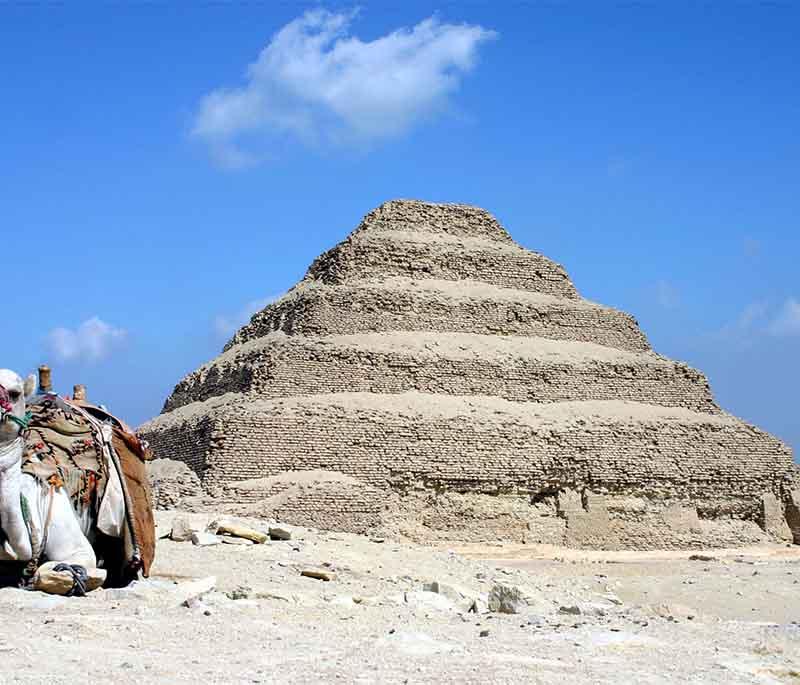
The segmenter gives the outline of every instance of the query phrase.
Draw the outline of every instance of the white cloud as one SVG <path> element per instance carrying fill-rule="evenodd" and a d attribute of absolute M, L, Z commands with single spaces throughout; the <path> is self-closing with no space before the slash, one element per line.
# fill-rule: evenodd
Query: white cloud
<path fill-rule="evenodd" d="M 238 312 L 231 314 L 222 314 L 215 317 L 213 323 L 213 328 L 216 335 L 220 338 L 230 338 L 238 329 L 247 324 L 252 316 L 277 299 L 281 295 L 273 295 L 265 298 L 251 301 L 246 304 Z"/>
<path fill-rule="evenodd" d="M 423 119 L 442 110 L 476 62 L 479 44 L 496 37 L 496 33 L 480 26 L 445 24 L 432 16 L 411 28 L 401 28 L 369 42 L 348 34 L 355 12 L 337 14 L 321 9 L 309 11 L 280 29 L 247 69 L 245 86 L 213 90 L 203 98 L 193 123 L 192 134 L 207 143 L 218 164 L 235 168 L 256 164 L 269 139 L 285 135 L 307 143 L 365 143 L 403 134 Z"/>
<path fill-rule="evenodd" d="M 655 289 L 656 299 L 659 305 L 666 309 L 673 309 L 677 308 L 680 302 L 679 292 L 672 284 L 665 280 L 661 280 L 657 282 Z"/>
<path fill-rule="evenodd" d="M 763 319 L 768 313 L 769 308 L 767 304 L 763 302 L 753 302 L 746 307 L 740 314 L 733 326 L 736 329 L 742 331 L 749 331 L 761 323 L 763 323 Z"/>
<path fill-rule="evenodd" d="M 800 301 L 794 298 L 788 298 L 785 302 L 774 320 L 770 323 L 769 330 L 770 333 L 777 336 L 789 336 L 800 335 Z"/>
<path fill-rule="evenodd" d="M 712 334 L 712 337 L 719 338 L 731 343 L 746 347 L 750 347 L 763 332 L 769 311 L 769 305 L 764 302 L 752 302 L 743 309 L 734 321 L 728 323 Z"/>
<path fill-rule="evenodd" d="M 108 356 L 117 345 L 124 340 L 127 334 L 125 330 L 113 326 L 94 316 L 80 324 L 76 329 L 58 327 L 50 331 L 47 337 L 48 347 L 58 360 L 63 361 L 79 360 L 93 362 L 98 361 Z"/>
<path fill-rule="evenodd" d="M 747 346 L 768 335 L 778 337 L 800 336 L 800 300 L 790 297 L 778 308 L 765 302 L 753 302 L 743 309 L 737 318 L 717 331 L 714 335 L 721 338 Z"/>

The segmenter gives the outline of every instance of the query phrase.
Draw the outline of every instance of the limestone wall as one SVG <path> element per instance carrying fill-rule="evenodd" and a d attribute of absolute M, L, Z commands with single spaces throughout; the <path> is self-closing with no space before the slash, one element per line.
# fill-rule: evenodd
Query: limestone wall
<path fill-rule="evenodd" d="M 381 528 L 382 515 L 391 497 L 389 493 L 367 485 L 355 479 L 327 478 L 309 481 L 300 475 L 297 482 L 277 483 L 270 488 L 271 495 L 256 497 L 258 490 L 238 490 L 234 482 L 220 493 L 225 500 L 238 502 L 243 507 L 239 510 L 245 515 L 271 518 L 297 525 L 328 530 L 335 530 L 363 534 Z"/>
<path fill-rule="evenodd" d="M 417 232 L 422 234 L 481 239 L 509 243 L 513 243 L 511 236 L 488 211 L 470 205 L 429 203 L 413 200 L 394 200 L 385 203 L 366 215 L 353 234 L 378 233 L 389 231 Z"/>
<path fill-rule="evenodd" d="M 168 410 L 229 392 L 250 393 L 266 398 L 339 392 L 401 393 L 411 390 L 448 395 L 488 395 L 515 401 L 552 402 L 575 400 L 632 400 L 656 405 L 685 407 L 699 411 L 717 412 L 705 375 L 687 366 L 651 354 L 637 354 L 605 349 L 590 343 L 556 343 L 546 340 L 467 336 L 466 335 L 398 334 L 312 338 L 271 334 L 234 348 L 221 357 L 191 374 L 179 383 L 164 407 Z"/>
<path fill-rule="evenodd" d="M 484 240 L 466 239 L 435 240 L 426 234 L 418 234 L 387 231 L 379 233 L 356 234 L 317 258 L 308 270 L 305 281 L 318 281 L 329 285 L 346 283 L 355 280 L 396 276 L 455 281 L 470 280 L 507 288 L 538 292 L 576 300 L 579 296 L 563 267 L 540 254 L 525 250 L 518 246 Z"/>
<path fill-rule="evenodd" d="M 719 519 L 701 518 L 691 500 L 655 500 L 596 494 L 589 491 L 561 490 L 534 502 L 518 494 L 483 495 L 446 492 L 414 492 L 402 498 L 397 508 L 381 514 L 381 529 L 389 535 L 400 535 L 423 543 L 432 541 L 471 542 L 476 540 L 559 545 L 587 548 L 622 549 L 701 549 L 763 544 L 772 540 L 755 519 L 730 517 Z"/>
<path fill-rule="evenodd" d="M 136 432 L 147 441 L 157 459 L 171 459 L 183 462 L 187 465 L 202 479 L 205 473 L 205 469 L 210 460 L 213 441 L 213 421 L 209 415 L 183 416 L 181 421 L 173 424 L 161 425 L 154 429 L 145 424 Z"/>
<path fill-rule="evenodd" d="M 324 335 L 390 331 L 446 331 L 499 335 L 535 336 L 550 339 L 590 342 L 624 350 L 643 351 L 650 347 L 633 317 L 620 311 L 580 300 L 573 300 L 464 282 L 418 281 L 396 278 L 377 283 L 371 281 L 337 286 L 311 285 L 299 286 L 252 318 L 251 322 L 238 331 L 226 349 L 278 330 L 290 335 Z"/>
<path fill-rule="evenodd" d="M 210 412 L 212 437 L 203 471 L 205 488 L 220 497 L 246 502 L 256 500 L 255 491 L 237 490 L 235 482 L 293 472 L 326 469 L 359 479 L 373 496 L 376 490 L 415 498 L 420 492 L 462 494 L 474 509 L 481 497 L 500 497 L 507 506 L 495 506 L 492 521 L 481 528 L 493 538 L 516 539 L 524 528 L 529 540 L 551 541 L 560 534 L 564 543 L 587 547 L 650 548 L 752 543 L 766 540 L 783 521 L 783 505 L 777 496 L 793 467 L 790 451 L 776 439 L 727 415 L 700 414 L 679 408 L 644 408 L 636 402 L 575 402 L 540 406 L 531 414 L 527 405 L 490 398 L 440 398 L 412 393 L 387 396 L 381 401 L 371 394 L 347 393 L 270 401 L 240 398 L 217 404 Z M 445 539 L 458 539 L 456 520 L 468 521 L 469 506 L 462 513 L 436 510 L 415 512 L 406 508 L 406 518 L 417 516 L 419 525 Z M 375 496 L 358 501 L 358 488 L 351 488 L 338 510 L 331 501 L 324 505 L 344 520 L 349 510 L 359 526 L 376 525 Z M 287 520 L 309 522 L 323 499 L 313 489 L 293 494 L 291 509 L 284 507 Z M 175 436 L 183 422 L 201 413 L 195 405 L 161 416 L 148 431 Z M 541 519 L 540 507 L 549 500 L 559 521 Z M 283 487 L 260 492 L 265 498 L 281 494 Z M 563 500 L 564 490 L 579 493 L 576 500 Z M 527 516 L 519 513 L 523 504 L 534 505 Z"/>
<path fill-rule="evenodd" d="M 531 406 L 492 398 L 451 398 L 413 393 L 383 396 L 366 393 L 343 393 L 268 401 L 249 398 L 222 404 L 207 413 L 212 423 L 203 482 L 209 489 L 233 481 L 274 475 L 291 470 L 326 469 L 354 476 L 373 486 L 401 490 L 419 486 L 461 492 L 495 493 L 510 490 L 546 491 L 554 487 L 588 488 L 596 492 L 620 492 L 654 499 L 687 498 L 716 507 L 716 514 L 750 514 L 755 501 L 766 489 L 780 490 L 785 474 L 792 469 L 791 451 L 775 438 L 726 415 L 701 414 L 678 408 L 657 408 L 622 402 L 576 402 Z M 185 424 L 184 413 L 199 414 L 198 407 L 185 407 L 155 419 L 146 430 L 171 434 Z"/>

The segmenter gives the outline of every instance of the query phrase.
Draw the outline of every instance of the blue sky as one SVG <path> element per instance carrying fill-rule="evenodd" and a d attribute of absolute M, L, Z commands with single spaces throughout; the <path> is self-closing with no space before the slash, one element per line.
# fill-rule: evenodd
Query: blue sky
<path fill-rule="evenodd" d="M 640 5 L 453 2 L 436 5 L 408 2 L 314 5 L 299 3 L 1 5 L 0 10 L 0 191 L 6 290 L 0 364 L 23 372 L 49 360 L 61 392 L 83 381 L 92 395 L 135 423 L 154 415 L 178 378 L 218 353 L 232 327 L 255 305 L 295 284 L 315 256 L 343 238 L 366 212 L 387 199 L 404 197 L 478 204 L 495 213 L 520 243 L 563 262 L 584 296 L 634 313 L 657 351 L 705 370 L 721 405 L 800 447 L 797 389 L 800 385 L 800 226 L 800 6 L 674 3 Z"/>

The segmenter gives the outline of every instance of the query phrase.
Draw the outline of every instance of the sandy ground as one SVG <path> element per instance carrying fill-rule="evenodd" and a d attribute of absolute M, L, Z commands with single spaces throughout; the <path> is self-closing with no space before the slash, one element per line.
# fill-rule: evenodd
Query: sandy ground
<path fill-rule="evenodd" d="M 189 542 L 160 541 L 153 577 L 122 590 L 99 590 L 84 598 L 60 598 L 8 588 L 0 590 L 0 653 L 4 682 L 33 683 L 273 683 L 351 682 L 358 683 L 667 683 L 800 683 L 800 548 L 776 547 L 708 552 L 709 560 L 689 560 L 690 553 L 596 553 L 537 546 L 466 546 L 457 550 L 429 548 L 358 536 L 292 528 L 293 539 L 260 545 L 196 547 Z M 526 599 L 516 614 L 488 613 L 484 601 L 497 584 L 519 588 Z M 310 568 L 335 573 L 335 579 L 326 582 L 300 575 Z M 158 512 L 161 531 L 169 532 L 174 512 Z M 423 589 L 432 581 L 440 582 L 439 594 Z M 205 524 L 210 516 L 190 515 L 196 525 Z M 475 603 L 479 613 L 467 611 Z"/>

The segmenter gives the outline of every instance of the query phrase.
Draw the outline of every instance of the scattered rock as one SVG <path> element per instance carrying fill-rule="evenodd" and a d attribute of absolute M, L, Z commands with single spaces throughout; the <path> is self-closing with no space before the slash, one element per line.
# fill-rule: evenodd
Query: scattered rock
<path fill-rule="evenodd" d="M 484 638 L 482 637 L 487 637 L 491 634 L 490 633 L 489 629 L 483 629 L 485 630 L 481 630 L 479 634 L 479 637 Z"/>
<path fill-rule="evenodd" d="M 171 531 L 169 537 L 174 541 L 183 542 L 191 540 L 193 533 L 202 531 L 201 526 L 191 523 L 186 517 L 176 517 L 173 521 Z"/>
<path fill-rule="evenodd" d="M 558 610 L 559 614 L 572 615 L 581 615 L 582 612 L 580 607 L 576 605 L 570 605 L 568 606 L 560 606 Z"/>
<path fill-rule="evenodd" d="M 224 536 L 220 536 L 220 541 L 225 544 L 241 546 L 251 546 L 255 544 L 255 542 L 249 539 L 237 537 Z"/>
<path fill-rule="evenodd" d="M 608 602 L 603 601 L 599 602 L 582 602 L 575 607 L 564 607 L 572 609 L 578 608 L 579 614 L 590 616 L 597 616 L 599 617 L 606 616 L 609 611 L 614 608 L 614 605 Z M 570 612 L 559 612 L 569 614 Z"/>
<path fill-rule="evenodd" d="M 538 599 L 533 592 L 526 588 L 516 586 L 501 584 L 495 584 L 490 591 L 488 598 L 488 607 L 489 611 L 499 613 L 517 614 L 522 612 L 529 606 L 536 603 Z"/>
<path fill-rule="evenodd" d="M 155 459 L 147 463 L 147 470 L 153 502 L 156 509 L 168 509 L 177 507 L 184 499 L 203 496 L 203 490 L 199 477 L 184 462 L 168 459 Z"/>
<path fill-rule="evenodd" d="M 479 613 L 482 605 L 487 605 L 485 596 L 481 597 L 478 593 L 474 592 L 462 587 L 451 584 L 438 581 L 434 581 L 423 584 L 423 591 L 434 593 L 447 597 L 460 611 L 467 612 L 473 611 L 473 606 L 476 607 L 473 613 Z"/>
<path fill-rule="evenodd" d="M 486 595 L 481 595 L 473 599 L 472 604 L 469 606 L 468 611 L 470 613 L 480 614 L 485 613 L 489 611 L 488 600 Z"/>
<path fill-rule="evenodd" d="M 221 544 L 221 539 L 217 536 L 213 534 L 205 532 L 192 532 L 191 539 L 192 543 L 197 546 L 211 546 Z"/>
<path fill-rule="evenodd" d="M 286 593 L 279 591 L 268 591 L 264 592 L 259 592 L 254 595 L 257 599 L 275 600 L 290 603 L 298 603 L 299 599 L 298 596 L 290 593 Z"/>
<path fill-rule="evenodd" d="M 687 558 L 691 561 L 699 561 L 706 562 L 715 561 L 718 559 L 712 555 L 702 554 L 692 554 Z"/>
<path fill-rule="evenodd" d="M 335 580 L 336 574 L 329 569 L 319 568 L 306 568 L 301 571 L 301 576 L 322 580 L 327 582 Z"/>
<path fill-rule="evenodd" d="M 232 600 L 241 600 L 251 598 L 252 590 L 249 586 L 241 585 L 225 593 L 225 596 Z"/>
<path fill-rule="evenodd" d="M 200 598 L 196 597 L 190 597 L 183 602 L 183 606 L 193 610 L 200 609 L 205 609 L 206 605 L 202 602 Z"/>
<path fill-rule="evenodd" d="M 617 595 L 613 593 L 606 593 L 601 595 L 602 599 L 607 601 L 616 606 L 621 606 L 623 603 L 621 599 Z"/>
<path fill-rule="evenodd" d="M 292 540 L 292 531 L 285 528 L 279 528 L 275 526 L 270 526 L 269 532 L 269 536 L 270 540 Z"/>
<path fill-rule="evenodd" d="M 649 607 L 649 612 L 655 615 L 666 619 L 672 621 L 683 619 L 688 620 L 693 620 L 698 613 L 693 609 L 679 604 L 662 604 Z"/>
<path fill-rule="evenodd" d="M 235 523 L 223 521 L 216 523 L 217 529 L 215 533 L 221 536 L 229 536 L 249 540 L 256 544 L 261 544 L 267 541 L 268 535 L 264 533 L 245 526 L 239 525 Z"/>
<path fill-rule="evenodd" d="M 216 585 L 216 577 L 210 576 L 198 580 L 181 583 L 172 589 L 172 593 L 179 599 L 178 603 L 188 607 L 192 600 L 198 600 L 215 589 Z"/>
<path fill-rule="evenodd" d="M 269 538 L 273 540 L 292 540 L 292 534 L 290 530 L 286 528 L 282 527 L 269 527 Z"/>

